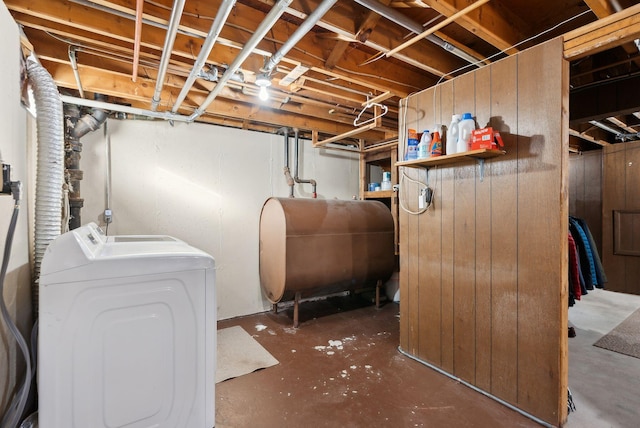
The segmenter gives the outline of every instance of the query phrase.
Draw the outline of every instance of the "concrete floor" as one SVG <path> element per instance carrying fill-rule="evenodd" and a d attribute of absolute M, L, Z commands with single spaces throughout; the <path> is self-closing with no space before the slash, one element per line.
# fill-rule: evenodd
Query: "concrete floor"
<path fill-rule="evenodd" d="M 628 428 L 640 426 L 640 359 L 592 346 L 598 339 L 610 331 L 640 307 L 640 296 L 630 295 L 601 290 L 593 290 L 573 307 L 569 309 L 569 325 L 573 325 L 578 336 L 569 339 L 569 387 L 573 395 L 577 410 L 569 415 L 566 428 Z"/>
<path fill-rule="evenodd" d="M 269 427 L 345 427 L 448 427 L 539 427 L 536 423 L 516 412 L 399 353 L 397 349 L 399 341 L 398 304 L 389 303 L 379 310 L 358 298 L 341 297 L 301 305 L 299 329 L 292 329 L 290 310 L 280 314 L 261 314 L 219 322 L 218 329 L 239 324 L 279 361 L 278 365 L 217 384 L 216 391 L 216 428 Z"/>
<path fill-rule="evenodd" d="M 265 427 L 538 427 L 537 423 L 404 356 L 397 351 L 399 329 L 398 306 L 389 302 L 380 311 L 361 299 L 333 298 L 324 301 L 302 304 L 300 313 L 301 329 L 292 329 L 290 309 L 277 315 L 268 313 L 219 322 L 219 329 L 239 324 L 280 361 L 279 365 L 217 384 L 216 393 L 216 428 Z M 566 428 L 628 428 L 640 426 L 640 359 L 595 347 L 593 343 L 615 327 L 640 306 L 640 297 L 595 289 L 569 310 L 569 322 L 576 330 L 577 336 L 569 339 L 569 385 L 577 408 L 576 412 L 570 413 Z"/>

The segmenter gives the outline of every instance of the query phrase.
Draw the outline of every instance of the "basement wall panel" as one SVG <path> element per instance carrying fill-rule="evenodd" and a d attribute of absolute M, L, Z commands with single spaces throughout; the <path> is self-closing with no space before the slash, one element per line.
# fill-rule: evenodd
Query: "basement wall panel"
<path fill-rule="evenodd" d="M 479 163 L 471 161 L 428 169 L 403 167 L 400 173 L 413 180 L 429 183 L 436 193 L 433 206 L 425 214 L 413 215 L 402 209 L 399 226 L 405 231 L 400 242 L 401 280 L 401 318 L 401 349 L 499 398 L 552 425 L 559 425 L 566 419 L 567 363 L 568 99 L 568 64 L 562 57 L 562 42 L 556 39 L 409 97 L 406 101 L 406 122 L 400 124 L 401 136 L 406 137 L 406 128 L 431 129 L 436 123 L 449 123 L 452 113 L 472 112 L 478 127 L 491 126 L 502 133 L 507 155 L 485 161 L 483 172 Z M 407 210 L 417 211 L 417 185 L 404 179 L 400 195 Z M 399 158 L 404 155 L 401 143 Z"/>
<path fill-rule="evenodd" d="M 640 256 L 626 254 L 622 252 L 615 253 L 615 240 L 619 238 L 626 241 L 624 246 L 640 247 L 640 225 L 637 220 L 630 224 L 626 221 L 620 232 L 616 233 L 615 223 L 616 219 L 616 212 L 627 213 L 629 220 L 633 217 L 638 218 L 634 213 L 640 214 L 640 142 L 627 142 L 605 147 L 603 157 L 603 222 L 602 257 L 603 267 L 608 279 L 606 286 L 608 290 L 640 295 Z"/>
<path fill-rule="evenodd" d="M 197 123 L 176 123 L 174 127 L 164 121 L 108 119 L 108 126 L 111 143 L 111 197 L 114 222 L 109 225 L 109 234 L 165 234 L 174 236 L 209 253 L 215 258 L 218 318 L 224 319 L 261 312 L 270 309 L 270 303 L 263 297 L 259 281 L 259 216 L 264 203 L 270 196 L 287 197 L 290 192 L 283 173 L 284 159 L 284 136 Z M 300 177 L 317 179 L 318 198 L 349 200 L 358 193 L 359 157 L 357 153 L 313 148 L 310 141 L 300 140 Z M 104 228 L 106 154 L 106 140 L 102 129 L 84 136 L 80 168 L 85 171 L 81 191 L 86 205 L 82 211 L 82 223 L 95 222 Z M 295 197 L 311 198 L 311 185 L 295 184 Z M 290 167 L 293 168 L 293 135 L 290 139 Z"/>

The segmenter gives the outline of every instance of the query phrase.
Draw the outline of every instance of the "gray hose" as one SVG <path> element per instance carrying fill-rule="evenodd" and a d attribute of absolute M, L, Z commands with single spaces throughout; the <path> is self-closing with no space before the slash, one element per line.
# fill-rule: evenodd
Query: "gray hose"
<path fill-rule="evenodd" d="M 7 235 L 5 242 L 4 253 L 2 263 L 0 270 L 0 311 L 4 322 L 15 339 L 23 355 L 26 364 L 25 377 L 24 381 L 3 417 L 0 426 L 4 428 L 14 428 L 18 426 L 21 417 L 24 411 L 30 388 L 31 382 L 31 360 L 26 342 L 10 316 L 4 300 L 4 284 L 11 252 L 13 238 L 18 218 L 20 202 L 19 191 L 17 196 L 14 194 L 16 200 Z"/>

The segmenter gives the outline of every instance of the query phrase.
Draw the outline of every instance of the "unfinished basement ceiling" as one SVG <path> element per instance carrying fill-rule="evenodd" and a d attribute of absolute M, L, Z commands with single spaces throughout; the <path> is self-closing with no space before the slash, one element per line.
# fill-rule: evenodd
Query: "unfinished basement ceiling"
<path fill-rule="evenodd" d="M 340 0 L 327 4 L 328 12 L 275 64 L 267 63 L 322 2 L 318 0 L 184 0 L 4 0 L 36 53 L 64 94 L 91 99 L 96 92 L 108 96 L 109 102 L 190 117 L 196 121 L 269 132 L 283 126 L 297 127 L 306 137 L 314 133 L 322 139 L 354 130 L 354 121 L 370 99 L 389 107 L 378 126 L 337 143 L 353 143 L 355 138 L 368 145 L 398 136 L 398 101 L 405 96 L 550 39 L 635 5 L 635 0 L 427 0 L 400 1 L 388 0 Z M 636 83 L 640 62 L 638 46 L 631 40 L 617 47 L 571 61 L 571 86 L 576 93 L 612 81 Z M 618 141 L 615 133 L 595 124 L 601 122 L 627 134 L 640 131 L 638 111 L 607 112 L 607 117 L 584 111 L 584 119 L 572 120 L 572 147 L 583 150 Z M 201 55 L 204 66 L 192 73 L 215 17 L 223 25 L 209 55 Z M 386 54 L 420 33 L 452 17 L 456 19 L 393 55 Z M 271 80 L 268 101 L 259 100 L 256 77 L 266 70 Z M 261 28 L 265 33 L 243 61 L 238 56 Z M 164 47 L 172 47 L 164 74 L 160 66 Z M 283 11 L 271 27 L 263 22 L 278 7 Z M 170 28 L 178 29 L 173 44 L 167 34 Z M 171 15 L 178 16 L 179 26 L 171 24 Z M 369 109 L 359 121 L 370 119 Z M 218 13 L 228 5 L 230 14 Z M 237 73 L 226 70 L 238 64 Z M 182 89 L 192 79 L 191 89 Z M 216 89 L 216 81 L 227 81 Z M 157 85 L 159 74 L 163 83 Z"/>

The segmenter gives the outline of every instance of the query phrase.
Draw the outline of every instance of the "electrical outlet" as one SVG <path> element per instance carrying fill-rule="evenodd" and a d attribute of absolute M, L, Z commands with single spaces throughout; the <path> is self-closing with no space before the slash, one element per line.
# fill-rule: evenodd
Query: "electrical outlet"
<path fill-rule="evenodd" d="M 0 193 L 5 194 L 11 194 L 11 168 L 9 164 L 4 164 L 3 162 L 2 167 L 2 176 L 1 191 Z"/>
<path fill-rule="evenodd" d="M 430 205 L 431 204 L 432 194 L 432 190 L 428 187 L 420 190 L 420 192 L 418 206 L 420 210 L 424 209 Z"/>
<path fill-rule="evenodd" d="M 104 214 L 104 220 L 106 224 L 108 224 L 112 222 L 112 210 L 108 209 L 105 209 Z"/>

